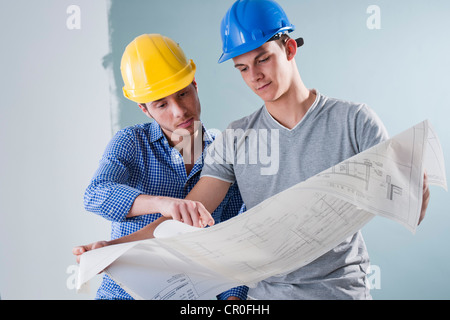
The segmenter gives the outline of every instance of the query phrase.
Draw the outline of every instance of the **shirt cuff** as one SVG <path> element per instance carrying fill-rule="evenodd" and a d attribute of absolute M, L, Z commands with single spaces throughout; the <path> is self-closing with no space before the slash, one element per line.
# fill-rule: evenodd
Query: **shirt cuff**
<path fill-rule="evenodd" d="M 113 221 L 117 222 L 121 222 L 125 221 L 127 215 L 131 207 L 137 196 L 144 194 L 140 190 L 124 185 L 119 184 L 114 187 L 114 189 L 103 204 L 101 211 L 101 215 L 107 219 Z"/>
<path fill-rule="evenodd" d="M 247 286 L 238 286 L 240 287 L 236 287 L 217 295 L 217 299 L 220 300 L 226 300 L 230 297 L 233 296 L 237 297 L 242 300 L 246 300 L 247 298 L 248 290 L 249 290 Z"/>

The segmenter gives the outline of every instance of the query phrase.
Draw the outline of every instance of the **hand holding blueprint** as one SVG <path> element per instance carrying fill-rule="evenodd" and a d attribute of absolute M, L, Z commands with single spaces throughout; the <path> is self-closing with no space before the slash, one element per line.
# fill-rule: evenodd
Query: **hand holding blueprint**
<path fill-rule="evenodd" d="M 78 288 L 103 270 L 136 299 L 210 299 L 221 292 L 239 285 L 251 285 L 272 276 L 291 272 L 307 264 L 333 248 L 360 229 L 376 215 L 382 216 L 399 222 L 414 233 L 419 219 L 422 203 L 424 169 L 427 173 L 429 184 L 440 186 L 447 190 L 443 153 L 438 139 L 427 120 L 396 136 L 334 166 L 266 200 L 239 216 L 209 228 L 201 229 L 190 227 L 175 221 L 166 221 L 157 228 L 153 239 L 106 247 L 84 253 L 81 258 L 78 282 Z"/>

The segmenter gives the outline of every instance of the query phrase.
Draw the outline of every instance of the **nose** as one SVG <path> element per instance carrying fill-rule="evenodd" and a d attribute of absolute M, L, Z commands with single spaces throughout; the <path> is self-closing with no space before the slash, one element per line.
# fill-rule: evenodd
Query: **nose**
<path fill-rule="evenodd" d="M 261 71 L 256 67 L 252 67 L 254 68 L 250 68 L 250 78 L 252 82 L 257 82 L 261 80 L 264 76 Z"/>
<path fill-rule="evenodd" d="M 175 118 L 183 118 L 186 113 L 186 108 L 183 103 L 175 99 L 172 101 L 171 106 L 172 113 Z"/>

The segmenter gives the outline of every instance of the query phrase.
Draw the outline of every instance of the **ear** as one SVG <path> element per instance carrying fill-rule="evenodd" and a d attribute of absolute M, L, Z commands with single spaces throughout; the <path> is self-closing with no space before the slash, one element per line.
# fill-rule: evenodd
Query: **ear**
<path fill-rule="evenodd" d="M 297 52 L 297 44 L 295 40 L 291 38 L 289 38 L 286 42 L 285 46 L 286 50 L 286 53 L 288 61 L 291 61 L 295 56 Z"/>
<path fill-rule="evenodd" d="M 198 87 L 197 83 L 195 79 L 195 76 L 194 79 L 192 83 L 197 91 L 198 91 Z"/>
<path fill-rule="evenodd" d="M 142 103 L 138 103 L 138 105 L 142 112 L 147 116 L 152 119 L 153 119 L 153 118 L 149 112 L 147 107 L 146 104 Z"/>

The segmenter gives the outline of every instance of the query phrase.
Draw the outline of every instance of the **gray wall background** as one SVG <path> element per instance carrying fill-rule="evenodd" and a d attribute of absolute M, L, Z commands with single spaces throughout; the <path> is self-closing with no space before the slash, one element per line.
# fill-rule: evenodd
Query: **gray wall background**
<path fill-rule="evenodd" d="M 7 1 L 0 0 L 0 31 L 2 43 L 0 53 L 1 72 L 0 85 L 2 96 L 0 108 L 0 292 L 2 299 L 89 299 L 93 297 L 95 287 L 87 295 L 79 295 L 72 289 L 76 274 L 76 262 L 71 252 L 73 246 L 109 237 L 109 223 L 94 215 L 86 213 L 83 206 L 83 195 L 105 146 L 111 137 L 111 119 L 108 75 L 102 65 L 103 57 L 109 53 L 107 13 L 107 2 L 103 0 L 90 1 L 42 0 L 38 1 L 22 0 Z M 80 29 L 69 29 L 66 22 L 70 17 L 66 9 L 73 4 L 79 5 L 81 21 Z"/>
<path fill-rule="evenodd" d="M 0 0 L 0 30 L 3 48 L 0 52 L 2 101 L 0 105 L 0 294 L 3 299 L 92 299 L 100 276 L 91 285 L 91 294 L 76 294 L 72 287 L 77 268 L 71 252 L 72 246 L 109 238 L 109 222 L 84 211 L 82 200 L 84 191 L 112 134 L 120 128 L 148 120 L 134 104 L 123 98 L 121 91 L 120 59 L 126 45 L 135 37 L 143 33 L 162 33 L 179 42 L 188 57 L 194 59 L 198 69 L 196 77 L 202 106 L 202 119 L 208 127 L 223 130 L 231 121 L 249 114 L 263 103 L 247 88 L 231 62 L 216 64 L 221 52 L 219 22 L 233 0 L 168 0 L 164 1 L 142 0 L 40 0 Z M 444 0 L 340 0 L 279 0 L 297 29 L 292 36 L 301 36 L 306 40 L 296 59 L 303 79 L 309 88 L 315 88 L 325 95 L 369 104 L 383 120 L 392 136 L 428 118 L 439 135 L 449 169 L 450 135 L 449 125 L 450 43 L 448 39 L 450 3 Z M 449 195 L 439 188 L 431 187 L 432 197 L 425 219 L 415 236 L 398 224 L 382 218 L 375 218 L 363 230 L 375 273 L 371 275 L 377 286 L 372 292 L 374 299 L 448 299 L 450 295 L 450 279 L 447 275 L 450 265 L 450 254 L 446 246 L 450 239 Z M 71 5 L 78 5 L 81 15 L 80 29 L 69 29 L 66 24 L 71 15 L 66 10 Z M 380 10 L 380 29 L 369 29 L 367 7 L 377 5 Z"/>

